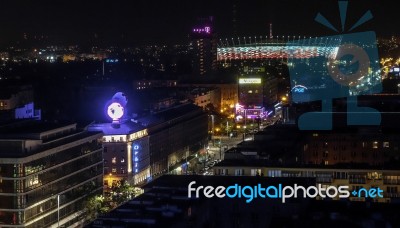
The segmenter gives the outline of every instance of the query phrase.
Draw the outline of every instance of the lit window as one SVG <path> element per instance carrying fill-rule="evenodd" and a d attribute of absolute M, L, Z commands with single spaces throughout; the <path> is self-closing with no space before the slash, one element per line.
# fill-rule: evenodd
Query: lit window
<path fill-rule="evenodd" d="M 112 173 L 116 173 L 117 171 L 117 169 L 116 168 L 112 168 Z"/>
<path fill-rule="evenodd" d="M 383 147 L 385 148 L 389 148 L 389 142 L 383 142 Z"/>
<path fill-rule="evenodd" d="M 112 163 L 115 164 L 116 162 L 116 157 L 113 157 L 112 159 Z"/>
<path fill-rule="evenodd" d="M 124 163 L 125 161 L 125 159 L 123 157 L 121 160 L 121 163 Z"/>
<path fill-rule="evenodd" d="M 378 148 L 378 143 L 379 142 L 375 141 L 373 143 L 373 148 L 376 149 Z"/>

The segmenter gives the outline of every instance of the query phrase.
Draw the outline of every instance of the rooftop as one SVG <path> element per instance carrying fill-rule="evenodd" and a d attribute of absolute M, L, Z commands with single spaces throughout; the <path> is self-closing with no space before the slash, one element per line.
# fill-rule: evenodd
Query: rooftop
<path fill-rule="evenodd" d="M 24 136 L 22 135 L 33 134 L 37 134 L 47 132 L 55 129 L 60 128 L 71 126 L 72 128 L 75 123 L 67 122 L 49 122 L 37 121 L 30 119 L 26 120 L 17 120 L 0 124 L 0 139 L 4 138 L 17 137 L 23 138 Z"/>
<path fill-rule="evenodd" d="M 157 112 L 152 115 L 146 116 L 148 117 L 141 118 L 138 120 L 144 123 L 148 123 L 148 125 L 150 125 L 161 122 L 160 121 L 160 120 L 164 122 L 167 121 L 177 118 L 191 112 L 198 111 L 202 109 L 197 106 L 193 104 L 189 103 L 184 103 L 186 104 L 177 105 L 159 112 Z M 149 118 L 149 120 L 154 119 L 154 122 L 150 121 L 146 121 L 148 120 Z"/>
<path fill-rule="evenodd" d="M 17 121 L 0 124 L 0 157 L 5 158 L 16 158 L 29 156 L 43 151 L 93 136 L 100 137 L 101 132 L 89 132 L 82 130 L 76 128 L 76 124 L 72 123 L 47 122 L 31 120 L 26 120 L 22 121 Z"/>
<path fill-rule="evenodd" d="M 374 166 L 370 164 L 364 163 L 341 163 L 333 165 L 312 164 L 290 163 L 290 164 L 272 160 L 264 159 L 225 159 L 214 166 L 215 168 L 224 167 L 252 167 L 263 168 L 261 167 L 270 168 L 277 168 L 288 169 L 292 168 L 307 169 L 324 169 L 328 170 L 332 169 L 339 170 L 341 169 L 346 170 L 350 169 L 359 170 L 400 170 L 400 162 L 395 162 L 391 163 L 389 162 L 382 165 L 378 165 Z"/>
<path fill-rule="evenodd" d="M 107 135 L 125 135 L 133 133 L 165 122 L 181 117 L 189 113 L 202 110 L 198 106 L 188 103 L 185 104 L 177 105 L 167 109 L 138 118 L 121 121 L 121 124 L 117 127 L 113 126 L 112 122 L 106 123 L 97 123 L 89 125 L 88 128 L 89 131 L 100 131 Z"/>
<path fill-rule="evenodd" d="M 123 122 L 117 127 L 113 126 L 111 122 L 107 123 L 97 123 L 89 125 L 88 128 L 89 131 L 99 131 L 104 133 L 104 135 L 127 135 L 144 129 L 147 128 L 138 123 L 135 123 L 129 120 L 127 120 Z"/>

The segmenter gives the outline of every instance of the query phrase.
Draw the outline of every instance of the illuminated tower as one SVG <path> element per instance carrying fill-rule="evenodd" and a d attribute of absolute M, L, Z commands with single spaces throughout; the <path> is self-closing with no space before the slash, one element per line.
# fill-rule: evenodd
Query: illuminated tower
<path fill-rule="evenodd" d="M 272 23 L 270 23 L 269 26 L 269 37 L 271 40 L 273 36 L 272 29 Z"/>
<path fill-rule="evenodd" d="M 199 18 L 196 26 L 194 26 L 191 32 L 191 45 L 193 52 L 192 67 L 193 65 L 193 74 L 201 76 L 213 72 L 217 67 L 217 42 L 216 35 L 214 31 L 213 22 L 214 18 L 210 16 L 205 18 Z"/>

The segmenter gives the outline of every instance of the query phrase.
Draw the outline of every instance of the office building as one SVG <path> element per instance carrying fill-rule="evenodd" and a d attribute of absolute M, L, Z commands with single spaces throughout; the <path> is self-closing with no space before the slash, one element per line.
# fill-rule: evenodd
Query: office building
<path fill-rule="evenodd" d="M 103 139 L 104 155 L 104 185 L 109 188 L 115 185 L 121 180 L 127 180 L 133 184 L 143 183 L 151 179 L 155 176 L 161 175 L 172 171 L 177 168 L 187 170 L 187 162 L 194 157 L 194 155 L 204 148 L 207 143 L 208 129 L 208 125 L 207 116 L 201 108 L 189 103 L 184 104 L 175 105 L 150 114 L 128 119 L 121 119 L 118 125 L 111 123 L 99 123 L 93 124 L 88 127 L 89 131 L 100 131 L 104 133 Z"/>
<path fill-rule="evenodd" d="M 2 124 L 0 130 L 0 227 L 26 227 L 30 228 L 39 227 L 73 227 L 82 226 L 86 220 L 86 210 L 84 203 L 90 196 L 102 194 L 103 188 L 102 184 L 103 174 L 102 148 L 101 144 L 102 132 L 89 132 L 78 129 L 76 124 L 67 124 L 43 122 L 28 120 L 20 120 L 12 123 Z"/>
<path fill-rule="evenodd" d="M 199 18 L 197 25 L 192 28 L 191 35 L 191 46 L 193 53 L 193 58 L 192 62 L 193 70 L 193 74 L 201 76 L 211 73 L 217 69 L 217 43 L 216 34 L 214 30 L 214 18 L 210 16 L 205 18 Z"/>

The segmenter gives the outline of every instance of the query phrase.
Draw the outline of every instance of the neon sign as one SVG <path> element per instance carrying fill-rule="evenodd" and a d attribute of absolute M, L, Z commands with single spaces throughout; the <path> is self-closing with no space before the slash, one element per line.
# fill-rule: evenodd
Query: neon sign
<path fill-rule="evenodd" d="M 132 141 L 143 137 L 148 135 L 148 133 L 147 129 L 146 129 L 130 134 L 129 136 L 129 140 Z"/>
<path fill-rule="evenodd" d="M 304 86 L 300 85 L 297 85 L 293 87 L 292 90 L 293 93 L 304 93 L 307 89 L 308 91 L 308 88 Z"/>
<path fill-rule="evenodd" d="M 133 158 L 134 168 L 134 172 L 137 173 L 138 171 L 138 166 L 139 158 L 138 160 L 139 147 L 140 149 L 139 145 L 135 144 L 132 148 L 133 148 Z"/>
<path fill-rule="evenodd" d="M 207 26 L 203 27 L 205 28 L 194 28 L 193 31 L 195 33 L 205 33 L 210 34 L 211 32 L 211 27 Z"/>

